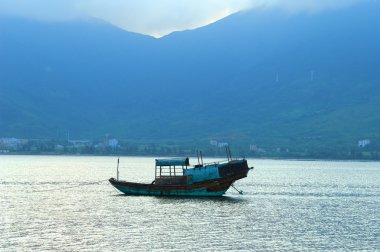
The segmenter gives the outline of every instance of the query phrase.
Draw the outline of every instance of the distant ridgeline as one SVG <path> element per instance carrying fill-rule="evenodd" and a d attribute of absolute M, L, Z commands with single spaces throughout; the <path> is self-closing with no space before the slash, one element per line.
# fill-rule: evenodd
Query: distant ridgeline
<path fill-rule="evenodd" d="M 105 23 L 97 22 L 46 23 L 20 19 L 0 18 L 0 137 L 23 139 L 61 139 L 45 145 L 48 153 L 53 145 L 54 152 L 77 152 L 66 139 L 99 139 L 108 134 L 120 140 L 120 147 L 110 149 L 104 153 L 119 151 L 124 153 L 171 154 L 192 152 L 199 147 L 211 155 L 222 155 L 224 150 L 218 143 L 229 143 L 236 154 L 260 156 L 316 157 L 329 158 L 377 158 L 380 151 L 380 26 L 379 3 L 369 2 L 350 8 L 319 13 L 290 15 L 275 11 L 265 10 L 238 13 L 201 29 L 175 33 L 160 39 L 126 32 Z M 40 149 L 38 140 L 27 140 L 36 145 L 25 147 L 25 152 Z M 368 139 L 370 144 L 359 143 Z M 87 152 L 96 151 L 88 146 Z M 3 146 L 2 151 L 12 150 Z"/>

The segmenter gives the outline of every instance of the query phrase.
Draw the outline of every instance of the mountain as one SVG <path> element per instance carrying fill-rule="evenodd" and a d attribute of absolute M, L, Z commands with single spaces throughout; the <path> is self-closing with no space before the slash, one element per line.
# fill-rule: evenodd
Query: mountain
<path fill-rule="evenodd" d="M 267 149 L 313 150 L 321 152 L 336 151 L 348 151 L 356 146 L 358 139 L 371 139 L 372 150 L 380 150 L 380 84 L 380 19 L 378 12 L 380 5 L 375 1 L 344 9 L 311 14 L 287 14 L 278 10 L 256 10 L 239 13 L 200 29 L 175 33 L 159 39 L 124 31 L 98 20 L 85 20 L 68 23 L 50 23 L 3 17 L 0 21 L 0 135 L 28 138 L 49 138 L 62 137 L 68 130 L 73 138 L 98 138 L 108 133 L 115 137 L 141 141 L 148 141 L 204 144 L 213 139 L 244 145 L 256 144 Z"/>

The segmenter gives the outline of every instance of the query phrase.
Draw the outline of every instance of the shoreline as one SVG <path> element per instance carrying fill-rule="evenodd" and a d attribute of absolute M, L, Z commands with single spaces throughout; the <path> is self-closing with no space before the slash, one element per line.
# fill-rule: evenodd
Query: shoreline
<path fill-rule="evenodd" d="M 0 153 L 0 156 L 53 156 L 60 157 L 58 156 L 69 157 L 144 157 L 149 158 L 168 157 L 172 158 L 177 157 L 187 156 L 187 157 L 196 159 L 196 156 L 188 155 L 164 155 L 156 154 L 158 155 L 146 154 L 106 154 L 108 155 L 102 154 L 80 154 L 82 153 L 74 154 L 66 153 L 62 154 L 58 153 L 20 153 L 10 152 L 8 153 Z M 313 161 L 336 162 L 380 162 L 380 159 L 346 159 L 322 158 L 292 157 L 283 157 L 279 156 L 275 157 L 267 156 L 245 156 L 244 158 L 248 159 L 267 160 L 275 160 L 298 161 Z M 225 156 L 221 156 L 217 155 L 218 156 L 204 156 L 204 158 L 221 159 L 225 158 Z M 235 156 L 241 158 L 241 156 L 237 155 Z"/>

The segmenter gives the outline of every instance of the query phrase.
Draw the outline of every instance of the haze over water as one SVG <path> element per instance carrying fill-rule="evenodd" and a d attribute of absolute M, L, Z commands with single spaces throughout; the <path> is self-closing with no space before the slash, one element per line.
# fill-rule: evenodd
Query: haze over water
<path fill-rule="evenodd" d="M 231 188 L 223 198 L 195 198 L 124 196 L 114 189 L 106 180 L 115 176 L 117 157 L 9 156 L 0 156 L 0 234 L 0 251 L 152 251 L 248 251 L 271 250 L 340 250 L 344 251 L 361 250 L 374 251 L 380 249 L 380 164 L 375 162 L 288 161 L 280 160 L 249 160 L 249 165 L 256 167 L 249 177 L 235 183 L 236 187 L 244 191 L 244 195 L 240 195 Z M 122 157 L 120 166 L 121 178 L 129 181 L 152 182 L 154 175 L 154 158 Z M 189 160 L 194 163 L 196 159 Z"/>

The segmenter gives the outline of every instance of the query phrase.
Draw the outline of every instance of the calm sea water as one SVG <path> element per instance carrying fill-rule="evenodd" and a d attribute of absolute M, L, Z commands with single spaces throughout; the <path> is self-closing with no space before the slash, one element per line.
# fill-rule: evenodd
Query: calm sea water
<path fill-rule="evenodd" d="M 256 168 L 248 177 L 236 183 L 236 187 L 244 191 L 244 195 L 240 195 L 231 188 L 223 198 L 177 198 L 121 195 L 105 180 L 115 175 L 116 158 L 111 157 L 0 156 L 0 251 L 189 251 L 203 251 L 318 250 L 350 251 L 355 250 L 380 251 L 380 162 L 339 162 L 264 160 L 249 160 L 249 164 Z M 154 158 L 122 157 L 120 166 L 121 178 L 132 181 L 152 182 L 154 174 Z"/>

